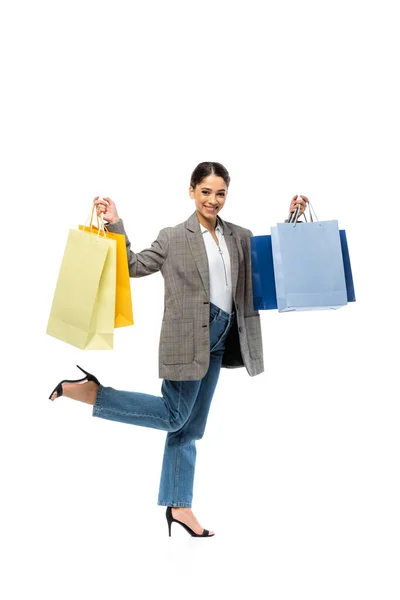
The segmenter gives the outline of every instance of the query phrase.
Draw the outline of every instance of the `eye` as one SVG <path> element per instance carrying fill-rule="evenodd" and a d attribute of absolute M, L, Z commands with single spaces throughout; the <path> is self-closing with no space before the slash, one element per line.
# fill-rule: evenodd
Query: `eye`
<path fill-rule="evenodd" d="M 224 196 L 225 194 L 226 193 L 222 192 L 218 194 L 221 196 Z"/>

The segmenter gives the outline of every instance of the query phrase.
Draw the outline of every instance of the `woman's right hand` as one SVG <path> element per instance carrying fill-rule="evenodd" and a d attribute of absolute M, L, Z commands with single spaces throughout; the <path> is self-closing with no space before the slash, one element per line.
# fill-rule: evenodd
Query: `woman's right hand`
<path fill-rule="evenodd" d="M 289 213 L 290 215 L 295 211 L 298 206 L 299 208 L 299 212 L 298 217 L 299 217 L 305 212 L 307 205 L 309 201 L 307 197 L 303 195 L 295 195 L 292 199 L 290 204 Z"/>
<path fill-rule="evenodd" d="M 120 219 L 118 215 L 115 203 L 109 197 L 101 198 L 98 196 L 94 198 L 94 203 L 96 207 L 97 214 L 99 217 L 102 212 L 103 216 L 103 219 L 109 222 L 109 224 L 113 224 L 119 221 Z"/>

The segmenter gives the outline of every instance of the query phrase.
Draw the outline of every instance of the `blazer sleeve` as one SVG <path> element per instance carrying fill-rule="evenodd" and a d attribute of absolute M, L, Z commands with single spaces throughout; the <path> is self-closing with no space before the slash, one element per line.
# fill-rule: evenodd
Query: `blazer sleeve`
<path fill-rule="evenodd" d="M 135 278 L 146 276 L 159 271 L 162 267 L 167 256 L 168 251 L 169 239 L 167 233 L 166 228 L 160 230 L 156 240 L 152 242 L 151 246 L 137 253 L 133 252 L 131 248 L 131 243 L 125 230 L 122 218 L 114 224 L 106 223 L 106 227 L 111 232 L 125 235 L 126 248 L 128 261 L 129 273 L 130 277 Z"/>

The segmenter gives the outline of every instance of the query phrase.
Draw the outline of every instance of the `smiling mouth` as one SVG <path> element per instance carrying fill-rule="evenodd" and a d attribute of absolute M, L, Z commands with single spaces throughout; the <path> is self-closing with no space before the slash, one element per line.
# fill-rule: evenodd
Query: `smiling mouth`
<path fill-rule="evenodd" d="M 217 210 L 217 207 L 211 207 L 205 206 L 206 210 L 211 211 L 209 212 L 213 212 Z"/>

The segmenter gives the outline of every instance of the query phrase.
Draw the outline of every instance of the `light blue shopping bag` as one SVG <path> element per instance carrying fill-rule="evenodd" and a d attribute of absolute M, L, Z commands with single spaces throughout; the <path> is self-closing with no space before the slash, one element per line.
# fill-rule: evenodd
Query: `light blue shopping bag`
<path fill-rule="evenodd" d="M 253 293 L 253 306 L 254 310 L 270 310 L 277 309 L 277 303 L 272 251 L 271 235 L 261 235 L 250 237 Z M 356 301 L 354 284 L 346 231 L 343 229 L 339 230 L 347 293 L 347 299 L 348 303 Z"/>
<path fill-rule="evenodd" d="M 278 223 L 276 227 L 271 227 L 271 237 L 278 312 L 330 309 L 336 309 L 347 304 L 348 300 L 342 251 L 338 224 L 337 220 L 325 221 L 307 222 L 297 225 L 290 223 Z"/>

